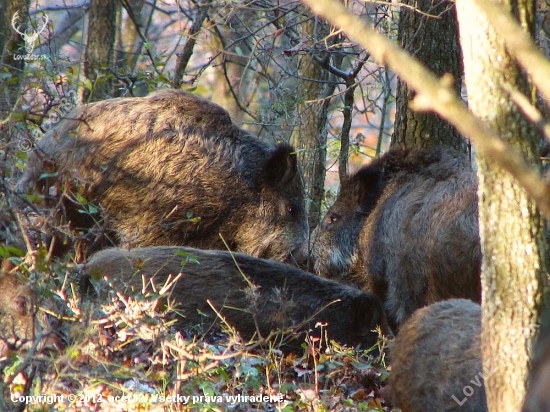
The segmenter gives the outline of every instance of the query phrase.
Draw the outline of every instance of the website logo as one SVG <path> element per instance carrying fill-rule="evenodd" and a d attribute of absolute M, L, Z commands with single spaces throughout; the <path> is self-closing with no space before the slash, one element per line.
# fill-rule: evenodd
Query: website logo
<path fill-rule="evenodd" d="M 25 49 L 28 55 L 16 55 L 14 56 L 16 60 L 24 60 L 43 59 L 43 56 L 37 56 L 32 54 L 33 50 L 34 50 L 36 41 L 38 37 L 46 28 L 49 21 L 48 15 L 44 13 L 42 17 L 42 26 L 38 31 L 33 28 L 28 28 L 23 32 L 19 29 L 19 25 L 16 23 L 19 19 L 19 12 L 16 12 L 13 16 L 11 21 L 12 27 L 15 32 L 19 33 L 22 37 L 25 43 Z"/>

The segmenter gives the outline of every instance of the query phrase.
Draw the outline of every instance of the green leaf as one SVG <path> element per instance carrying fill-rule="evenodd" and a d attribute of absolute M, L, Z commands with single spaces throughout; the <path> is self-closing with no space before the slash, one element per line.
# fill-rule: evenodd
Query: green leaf
<path fill-rule="evenodd" d="M 280 390 L 280 392 L 284 394 L 286 394 L 296 389 L 296 385 L 290 382 L 285 382 L 281 385 Z"/>
<path fill-rule="evenodd" d="M 84 205 L 86 205 L 88 203 L 86 199 L 79 193 L 75 193 L 77 194 L 75 196 L 79 204 Z"/>
<path fill-rule="evenodd" d="M 215 396 L 215 392 L 211 385 L 207 382 L 203 382 L 198 386 L 202 389 L 204 396 Z"/>
<path fill-rule="evenodd" d="M 221 367 L 217 368 L 216 372 L 222 377 L 225 382 L 230 382 L 230 380 L 231 380 L 229 376 L 223 367 L 219 366 Z"/>
<path fill-rule="evenodd" d="M 20 122 L 25 121 L 26 117 L 26 113 L 22 111 L 23 112 L 13 112 L 10 117 L 10 120 L 16 122 Z"/>
<path fill-rule="evenodd" d="M 16 247 L 12 245 L 0 245 L 0 256 L 1 256 L 6 259 L 12 256 L 16 256 L 21 257 L 25 256 L 25 252 Z"/>
<path fill-rule="evenodd" d="M 86 79 L 82 82 L 82 86 L 86 89 L 90 91 L 94 90 L 93 89 L 93 85 L 90 79 Z"/>

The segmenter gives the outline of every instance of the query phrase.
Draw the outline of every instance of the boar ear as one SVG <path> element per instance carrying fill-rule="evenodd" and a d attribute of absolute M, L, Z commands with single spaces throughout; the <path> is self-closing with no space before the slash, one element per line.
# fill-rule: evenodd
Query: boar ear
<path fill-rule="evenodd" d="M 265 166 L 264 173 L 265 182 L 270 186 L 274 187 L 278 185 L 285 184 L 293 180 L 298 172 L 297 157 L 294 149 L 291 145 L 285 144 L 279 144 L 271 154 Z"/>
<path fill-rule="evenodd" d="M 375 206 L 382 195 L 385 186 L 382 169 L 376 165 L 370 165 L 362 168 L 352 177 L 353 187 L 354 185 L 354 196 L 358 204 L 358 211 L 361 213 L 366 214 L 370 213 Z"/>

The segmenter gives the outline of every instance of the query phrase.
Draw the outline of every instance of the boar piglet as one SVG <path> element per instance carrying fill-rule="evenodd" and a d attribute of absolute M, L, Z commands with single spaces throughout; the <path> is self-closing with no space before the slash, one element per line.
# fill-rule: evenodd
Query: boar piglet
<path fill-rule="evenodd" d="M 418 308 L 440 300 L 455 298 L 467 298 L 479 302 L 481 291 L 480 280 L 481 254 L 478 225 L 477 198 L 477 179 L 467 157 L 451 149 L 437 148 L 417 151 L 400 149 L 392 149 L 342 181 L 339 194 L 334 204 L 328 211 L 321 226 L 312 234 L 312 256 L 314 271 L 321 276 L 357 286 L 378 296 L 385 306 L 391 326 L 397 327 Z"/>
<path fill-rule="evenodd" d="M 404 323 L 390 349 L 391 361 L 390 391 L 393 404 L 405 412 L 443 411 L 452 412 L 487 412 L 487 408 L 481 356 L 480 336 L 481 330 L 481 306 L 467 299 L 452 299 L 447 301 L 441 301 L 417 311 Z"/>
<path fill-rule="evenodd" d="M 211 325 L 220 321 L 207 301 L 247 340 L 257 336 L 257 330 L 265 339 L 271 332 L 303 325 L 296 340 L 287 343 L 285 349 L 299 349 L 305 333 L 311 329 L 311 335 L 318 337 L 320 329 L 315 327 L 317 322 L 327 323 L 325 330 L 329 339 L 347 345 L 369 348 L 377 342 L 376 327 L 380 326 L 384 334 L 391 335 L 381 303 L 375 296 L 362 292 L 355 288 L 333 282 L 278 262 L 260 259 L 243 254 L 220 251 L 206 251 L 183 247 L 151 247 L 126 250 L 121 248 L 107 249 L 94 254 L 84 268 L 86 276 L 92 279 L 107 275 L 116 289 L 120 287 L 127 291 L 129 286 L 141 291 L 143 275 L 158 285 L 162 285 L 169 275 L 182 274 L 171 291 L 170 297 L 177 305 L 178 327 L 191 327 L 197 325 Z"/>
<path fill-rule="evenodd" d="M 233 124 L 225 109 L 185 91 L 164 89 L 144 97 L 111 99 L 76 108 L 41 139 L 33 151 L 17 188 L 19 193 L 27 193 L 35 187 L 50 200 L 51 207 L 58 208 L 58 224 L 67 223 L 78 233 L 83 233 L 96 223 L 101 222 L 101 227 L 91 249 L 119 244 L 127 246 L 182 245 L 210 249 L 225 249 L 223 238 L 230 249 L 265 258 L 285 260 L 305 241 L 308 232 L 304 189 L 294 148 L 286 144 L 274 145 L 261 140 Z M 62 196 L 62 202 L 55 196 Z"/>

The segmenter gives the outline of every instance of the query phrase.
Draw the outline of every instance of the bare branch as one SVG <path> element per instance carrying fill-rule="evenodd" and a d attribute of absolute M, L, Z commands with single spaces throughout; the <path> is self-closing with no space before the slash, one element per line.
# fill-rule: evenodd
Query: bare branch
<path fill-rule="evenodd" d="M 346 81 L 346 90 L 344 94 L 343 122 L 340 137 L 339 171 L 339 177 L 340 181 L 343 181 L 344 177 L 348 174 L 349 164 L 348 164 L 350 140 L 350 132 L 352 124 L 352 117 L 353 107 L 355 103 L 354 94 L 357 84 L 351 84 Z"/>
<path fill-rule="evenodd" d="M 508 84 L 503 84 L 502 86 L 509 94 L 512 100 L 516 105 L 523 113 L 543 134 L 548 143 L 550 143 L 550 126 L 545 120 L 540 112 L 536 107 L 532 105 L 528 98 L 522 93 Z"/>
<path fill-rule="evenodd" d="M 198 34 L 202 27 L 203 22 L 207 16 L 211 3 L 212 2 L 209 0 L 199 6 L 195 19 L 188 33 L 188 38 L 183 48 L 182 52 L 178 55 L 174 72 L 174 76 L 172 84 L 172 88 L 178 89 L 181 87 L 183 75 L 190 59 L 191 58 Z"/>
<path fill-rule="evenodd" d="M 132 9 L 126 0 L 122 0 L 121 3 L 127 13 L 129 18 L 135 26 L 137 33 L 143 43 L 149 43 L 146 37 L 147 29 L 143 32 L 139 23 L 139 19 L 135 15 Z M 160 73 L 155 63 L 155 59 L 150 49 L 146 47 L 145 52 L 148 55 L 157 74 L 161 74 Z M 150 18 L 152 18 L 152 12 Z M 149 21 L 148 25 L 151 22 Z"/>
<path fill-rule="evenodd" d="M 534 201 L 546 218 L 550 218 L 550 185 L 540 179 L 539 171 L 527 163 L 518 151 L 501 140 L 497 134 L 469 111 L 466 105 L 454 91 L 452 87 L 452 80 L 445 76 L 439 79 L 417 60 L 374 29 L 369 19 L 364 15 L 362 19 L 350 12 L 340 3 L 334 0 L 303 0 L 315 13 L 325 18 L 332 24 L 345 30 L 349 38 L 370 51 L 380 64 L 385 64 L 413 89 L 419 94 L 413 102 L 415 110 L 431 110 L 437 113 L 455 126 L 459 132 L 471 139 L 480 153 L 495 160 L 499 166 L 513 175 Z"/>

